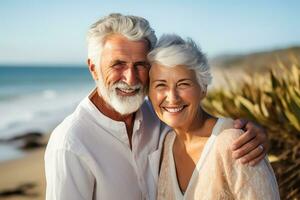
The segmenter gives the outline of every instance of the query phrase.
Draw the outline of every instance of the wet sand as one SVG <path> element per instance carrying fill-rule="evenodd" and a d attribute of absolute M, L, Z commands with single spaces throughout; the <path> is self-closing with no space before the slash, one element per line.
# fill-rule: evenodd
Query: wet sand
<path fill-rule="evenodd" d="M 44 155 L 45 147 L 41 147 L 35 149 L 29 150 L 24 157 L 18 159 L 0 162 L 0 199 L 15 200 L 45 200 L 45 186 L 44 159 Z"/>

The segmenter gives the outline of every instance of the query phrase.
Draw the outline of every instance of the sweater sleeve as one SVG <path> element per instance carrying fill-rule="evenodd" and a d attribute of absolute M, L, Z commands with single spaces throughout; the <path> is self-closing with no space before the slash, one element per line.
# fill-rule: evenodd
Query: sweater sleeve
<path fill-rule="evenodd" d="M 218 143 L 219 154 L 221 155 L 226 179 L 230 190 L 235 199 L 251 200 L 255 199 L 256 200 L 264 199 L 262 200 L 275 200 L 280 199 L 278 189 L 277 182 L 272 168 L 269 163 L 267 158 L 263 159 L 260 163 L 252 167 L 252 166 L 241 164 L 240 161 L 232 158 L 232 152 L 230 148 L 229 148 L 233 141 L 237 138 L 243 133 L 242 130 L 232 129 L 228 129 L 223 131 L 220 135 Z"/>

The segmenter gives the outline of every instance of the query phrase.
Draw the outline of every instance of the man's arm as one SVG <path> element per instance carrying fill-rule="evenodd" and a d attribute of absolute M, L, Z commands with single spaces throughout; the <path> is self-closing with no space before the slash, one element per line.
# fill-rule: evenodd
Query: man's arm
<path fill-rule="evenodd" d="M 47 186 L 46 191 L 46 200 L 64 200 L 68 199 L 77 200 L 90 200 L 93 198 L 94 182 L 94 178 L 90 171 L 87 167 L 84 161 L 78 156 L 71 152 L 67 150 L 61 149 L 62 150 L 46 151 L 45 158 L 45 166 Z"/>
<path fill-rule="evenodd" d="M 238 129 L 242 129 L 246 132 L 242 135 L 233 143 L 231 148 L 233 152 L 232 153 L 233 158 L 238 159 L 244 164 L 248 164 L 252 166 L 253 166 L 260 162 L 265 156 L 269 147 L 267 134 L 266 130 L 262 127 L 250 121 L 238 119 L 234 121 L 234 127 Z"/>

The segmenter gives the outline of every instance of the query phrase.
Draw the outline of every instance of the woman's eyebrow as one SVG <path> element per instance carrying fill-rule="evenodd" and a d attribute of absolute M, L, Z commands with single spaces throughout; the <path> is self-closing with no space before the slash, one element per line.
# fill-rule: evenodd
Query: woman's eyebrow
<path fill-rule="evenodd" d="M 168 81 L 165 80 L 160 79 L 156 80 L 153 80 L 152 83 L 157 82 L 162 82 L 166 83 Z"/>
<path fill-rule="evenodd" d="M 191 81 L 193 80 L 186 78 L 184 79 L 182 79 L 178 80 L 178 82 Z"/>

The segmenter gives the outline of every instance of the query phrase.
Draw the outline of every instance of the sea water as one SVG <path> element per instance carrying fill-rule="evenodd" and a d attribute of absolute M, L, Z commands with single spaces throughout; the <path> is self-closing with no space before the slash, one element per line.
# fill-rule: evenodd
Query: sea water
<path fill-rule="evenodd" d="M 94 83 L 90 75 L 87 67 L 74 67 L 52 66 L 0 66 L 0 139 L 7 139 L 30 132 L 50 133 L 63 119 L 73 111 L 81 99 L 85 97 L 94 87 Z M 0 161 L 2 156 L 0 155 Z"/>

